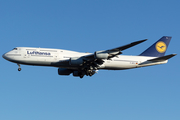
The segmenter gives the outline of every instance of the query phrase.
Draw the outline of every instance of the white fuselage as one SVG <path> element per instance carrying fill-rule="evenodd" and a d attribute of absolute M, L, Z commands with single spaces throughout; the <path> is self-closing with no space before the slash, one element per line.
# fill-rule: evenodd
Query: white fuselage
<path fill-rule="evenodd" d="M 20 64 L 32 65 L 43 66 L 48 66 L 64 68 L 73 69 L 78 69 L 79 66 L 73 66 L 68 63 L 70 62 L 68 62 L 71 57 L 79 57 L 92 54 L 93 53 L 83 53 L 66 50 L 58 49 L 41 48 L 21 47 L 17 47 L 11 51 L 4 54 L 3 56 L 6 60 Z M 117 56 L 107 60 L 104 60 L 105 62 L 97 68 L 99 69 L 118 70 L 135 68 L 153 65 L 162 64 L 167 63 L 167 60 L 162 62 L 156 62 L 146 61 L 148 60 L 156 58 L 156 57 L 136 56 L 129 56 L 123 55 L 119 55 Z"/>

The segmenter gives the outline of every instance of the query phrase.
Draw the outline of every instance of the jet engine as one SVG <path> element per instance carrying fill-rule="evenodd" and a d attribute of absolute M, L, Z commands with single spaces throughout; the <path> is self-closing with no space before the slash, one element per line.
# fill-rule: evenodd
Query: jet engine
<path fill-rule="evenodd" d="M 94 58 L 97 59 L 108 59 L 109 54 L 107 53 L 103 53 L 103 51 L 96 51 L 94 54 Z"/>
<path fill-rule="evenodd" d="M 67 69 L 63 68 L 59 68 L 58 70 L 58 74 L 61 75 L 69 75 L 74 71 Z"/>
<path fill-rule="evenodd" d="M 71 65 L 78 66 L 82 65 L 84 61 L 83 60 L 82 58 L 76 57 L 72 57 L 71 59 L 70 57 L 69 64 Z"/>

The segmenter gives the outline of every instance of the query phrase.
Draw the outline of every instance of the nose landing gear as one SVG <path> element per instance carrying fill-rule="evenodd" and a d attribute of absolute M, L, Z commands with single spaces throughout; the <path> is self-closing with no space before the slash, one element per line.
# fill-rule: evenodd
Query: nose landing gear
<path fill-rule="evenodd" d="M 19 66 L 18 71 L 21 71 L 20 64 L 16 64 Z"/>

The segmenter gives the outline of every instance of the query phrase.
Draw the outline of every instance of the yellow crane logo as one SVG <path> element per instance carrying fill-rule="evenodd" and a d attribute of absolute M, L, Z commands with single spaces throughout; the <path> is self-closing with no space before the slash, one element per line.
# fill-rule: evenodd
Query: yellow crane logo
<path fill-rule="evenodd" d="M 164 53 L 166 51 L 166 47 L 167 48 L 165 43 L 161 41 L 157 43 L 156 44 L 156 50 L 160 53 Z"/>

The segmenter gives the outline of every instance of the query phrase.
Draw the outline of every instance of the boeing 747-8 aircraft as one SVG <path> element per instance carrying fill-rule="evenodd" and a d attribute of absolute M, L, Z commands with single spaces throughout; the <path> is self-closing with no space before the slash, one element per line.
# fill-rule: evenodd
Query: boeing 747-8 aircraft
<path fill-rule="evenodd" d="M 165 36 L 164 36 L 156 42 L 146 50 L 144 52 L 137 56 L 133 56 L 121 55 L 123 50 L 127 49 L 138 44 L 143 42 L 147 40 L 147 39 L 134 42 L 131 43 L 123 46 L 112 49 L 99 51 L 95 51 L 94 53 L 83 53 L 66 50 L 60 49 L 39 48 L 25 47 L 17 47 L 12 50 L 11 51 L 4 54 L 3 53 L 3 58 L 11 62 L 17 63 L 19 67 L 17 71 L 21 71 L 20 64 L 28 65 L 45 66 L 58 67 L 58 74 L 61 75 L 68 75 L 72 74 L 77 77 L 83 78 L 84 75 L 89 76 L 90 76 L 94 75 L 97 71 L 101 69 L 110 70 L 121 70 L 149 66 L 153 65 L 164 64 L 168 62 L 168 59 L 176 55 L 177 54 L 172 54 L 164 56 L 168 46 L 171 39 L 171 37 Z"/>

